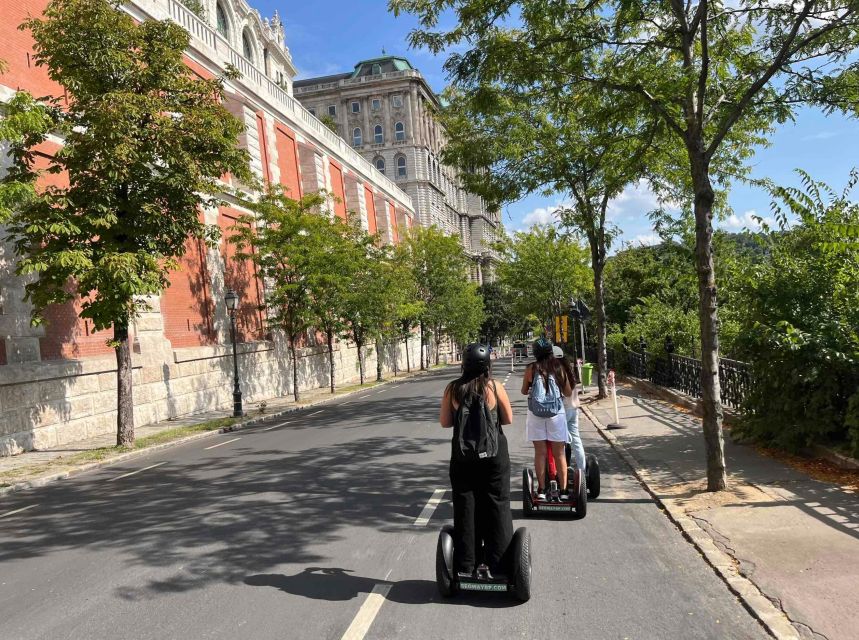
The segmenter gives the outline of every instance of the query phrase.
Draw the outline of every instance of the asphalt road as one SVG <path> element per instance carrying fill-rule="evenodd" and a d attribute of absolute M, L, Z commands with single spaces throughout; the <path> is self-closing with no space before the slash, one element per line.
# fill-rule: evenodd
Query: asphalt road
<path fill-rule="evenodd" d="M 28 639 L 365 638 L 557 638 L 620 639 L 765 638 L 766 634 L 658 508 L 588 421 L 582 420 L 586 449 L 601 458 L 603 490 L 583 521 L 554 517 L 524 520 L 521 511 L 521 467 L 532 457 L 523 435 L 525 404 L 519 393 L 521 365 L 506 384 L 514 401 L 515 425 L 506 429 L 511 451 L 515 526 L 527 525 L 533 538 L 532 601 L 521 605 L 502 594 L 464 594 L 453 600 L 441 600 L 434 584 L 434 556 L 438 528 L 452 519 L 447 471 L 450 433 L 436 423 L 438 399 L 452 369 L 378 388 L 243 430 L 184 445 L 0 500 L 0 639 Z M 510 360 L 496 364 L 496 378 L 506 380 Z M 443 497 L 433 512 L 432 497 Z"/>

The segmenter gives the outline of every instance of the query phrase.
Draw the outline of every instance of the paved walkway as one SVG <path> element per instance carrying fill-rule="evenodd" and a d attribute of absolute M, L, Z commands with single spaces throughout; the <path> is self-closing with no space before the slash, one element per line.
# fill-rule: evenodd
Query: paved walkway
<path fill-rule="evenodd" d="M 727 431 L 725 447 L 730 486 L 729 491 L 713 494 L 705 493 L 705 454 L 700 419 L 631 386 L 625 384 L 618 389 L 620 423 L 628 428 L 611 432 L 646 472 L 652 489 L 661 499 L 678 505 L 712 537 L 716 545 L 735 559 L 742 574 L 751 579 L 766 596 L 786 613 L 803 638 L 854 639 L 859 635 L 859 497 L 848 487 L 817 481 L 782 463 L 761 455 L 753 447 L 733 444 Z M 615 422 L 610 398 L 588 405 L 597 419 L 605 425 Z"/>

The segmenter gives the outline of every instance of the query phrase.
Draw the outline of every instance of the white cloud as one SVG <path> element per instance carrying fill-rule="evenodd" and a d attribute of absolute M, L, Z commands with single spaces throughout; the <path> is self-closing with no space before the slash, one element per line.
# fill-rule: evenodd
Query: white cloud
<path fill-rule="evenodd" d="M 775 223 L 774 218 L 767 216 L 758 216 L 756 210 L 753 209 L 745 211 L 742 215 L 733 214 L 717 225 L 728 230 L 739 231 L 745 229 L 752 231 L 759 231 L 762 226 L 758 218 L 769 227 L 773 227 Z"/>
<path fill-rule="evenodd" d="M 559 208 L 559 206 L 551 206 L 549 207 L 539 207 L 531 211 L 524 216 L 522 222 L 522 226 L 526 229 L 536 225 L 554 224 L 557 220 L 555 213 Z"/>
<path fill-rule="evenodd" d="M 607 213 L 608 219 L 618 222 L 625 220 L 643 219 L 650 212 L 662 206 L 659 199 L 646 182 L 642 180 L 634 184 L 629 185 L 615 198 L 609 202 Z M 677 208 L 671 203 L 663 203 L 670 209 Z"/>

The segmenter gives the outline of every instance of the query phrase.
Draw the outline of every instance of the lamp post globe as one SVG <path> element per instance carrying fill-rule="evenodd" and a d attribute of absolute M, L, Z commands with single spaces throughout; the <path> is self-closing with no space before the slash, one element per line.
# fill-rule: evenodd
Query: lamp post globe
<path fill-rule="evenodd" d="M 233 394 L 233 417 L 243 417 L 242 394 L 239 382 L 239 377 L 237 357 L 236 332 L 236 312 L 239 302 L 239 295 L 233 290 L 229 288 L 224 297 L 230 320 L 230 330 L 233 358 L 233 377 L 234 381 Z"/>

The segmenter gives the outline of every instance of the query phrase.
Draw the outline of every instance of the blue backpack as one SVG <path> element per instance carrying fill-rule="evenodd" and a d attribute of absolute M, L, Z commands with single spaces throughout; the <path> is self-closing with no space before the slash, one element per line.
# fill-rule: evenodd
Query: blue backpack
<path fill-rule="evenodd" d="M 528 399 L 528 407 L 530 412 L 536 416 L 542 418 L 550 418 L 556 416 L 564 411 L 563 401 L 560 390 L 553 375 L 548 376 L 548 385 L 542 375 L 535 370 L 534 373 L 534 378 Z"/>

